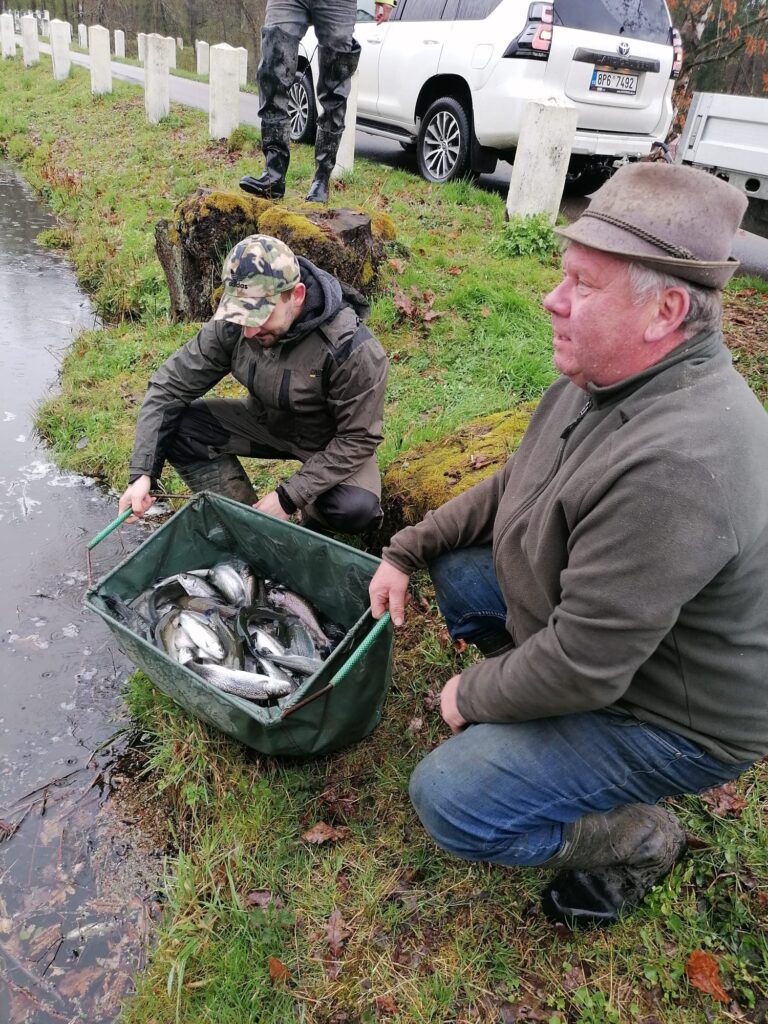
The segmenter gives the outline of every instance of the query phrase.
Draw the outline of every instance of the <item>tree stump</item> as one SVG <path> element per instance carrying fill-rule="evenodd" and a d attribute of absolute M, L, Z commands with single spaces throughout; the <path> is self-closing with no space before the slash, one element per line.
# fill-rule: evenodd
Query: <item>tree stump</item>
<path fill-rule="evenodd" d="M 221 269 L 226 255 L 236 243 L 249 234 L 268 234 L 283 240 L 292 250 L 366 295 L 375 291 L 385 253 L 385 243 L 395 237 L 393 223 L 386 214 L 369 215 L 350 209 L 331 209 L 303 203 L 300 210 L 251 196 L 201 188 L 178 204 L 171 219 L 158 221 L 155 229 L 156 251 L 168 281 L 172 320 L 206 321 L 214 312 L 221 293 Z"/>

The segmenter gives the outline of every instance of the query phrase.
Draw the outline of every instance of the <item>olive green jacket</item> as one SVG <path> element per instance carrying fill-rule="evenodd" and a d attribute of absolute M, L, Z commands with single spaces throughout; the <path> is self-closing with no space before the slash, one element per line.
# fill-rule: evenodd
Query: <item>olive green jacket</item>
<path fill-rule="evenodd" d="M 517 646 L 508 653 L 473 666 L 462 674 L 457 697 L 460 713 L 470 722 L 518 721 L 612 707 L 688 737 L 728 763 L 752 760 L 768 752 L 768 415 L 737 372 L 719 333 L 702 334 L 682 345 L 654 367 L 615 386 L 582 390 L 562 377 L 545 394 L 516 453 L 503 470 L 396 535 L 383 558 L 409 573 L 447 550 L 492 542 L 496 574 L 508 609 L 507 627 Z"/>

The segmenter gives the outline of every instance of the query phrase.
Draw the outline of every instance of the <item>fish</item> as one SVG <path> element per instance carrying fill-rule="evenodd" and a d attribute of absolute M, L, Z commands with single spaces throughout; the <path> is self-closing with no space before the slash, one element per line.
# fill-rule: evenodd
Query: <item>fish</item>
<path fill-rule="evenodd" d="M 204 616 L 192 611 L 182 610 L 178 612 L 179 627 L 186 633 L 193 646 L 204 652 L 207 657 L 218 662 L 222 662 L 226 655 L 225 647 L 220 638 L 217 630 L 210 626 Z"/>
<path fill-rule="evenodd" d="M 135 608 L 129 605 L 118 595 L 105 594 L 104 601 L 113 616 L 119 619 L 133 632 L 145 639 L 151 639 L 153 631 L 149 620 Z"/>
<path fill-rule="evenodd" d="M 291 682 L 268 678 L 268 676 L 225 667 L 207 662 L 193 661 L 188 665 L 212 685 L 226 692 L 256 701 L 264 701 L 289 695 L 293 688 Z"/>
<path fill-rule="evenodd" d="M 271 655 L 270 659 L 274 665 L 288 669 L 292 673 L 309 676 L 313 675 L 321 669 L 324 663 L 321 659 L 285 653 L 281 655 Z"/>
<path fill-rule="evenodd" d="M 331 643 L 321 626 L 314 609 L 307 600 L 294 592 L 279 586 L 267 587 L 267 600 L 276 608 L 286 612 L 298 619 L 310 633 L 317 646 L 326 651 L 330 649 Z"/>

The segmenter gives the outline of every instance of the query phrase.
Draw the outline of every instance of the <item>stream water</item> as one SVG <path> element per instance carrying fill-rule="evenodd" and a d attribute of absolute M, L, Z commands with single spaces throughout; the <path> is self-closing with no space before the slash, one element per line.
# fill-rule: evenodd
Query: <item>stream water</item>
<path fill-rule="evenodd" d="M 117 515 L 116 497 L 105 495 L 93 480 L 60 471 L 33 430 L 34 407 L 56 387 L 60 359 L 78 332 L 95 324 L 94 314 L 65 258 L 36 244 L 36 234 L 53 223 L 12 169 L 0 163 L 0 456 L 0 690 L 0 1023 L 39 1024 L 57 1021 L 99 1023 L 114 1020 L 146 949 L 161 864 L 149 841 L 137 827 L 134 814 L 113 794 L 116 758 L 125 746 L 126 719 L 120 692 L 132 669 L 101 621 L 82 607 L 86 581 L 85 543 Z M 94 550 L 94 571 L 98 578 L 144 536 L 142 525 L 116 531 Z"/>

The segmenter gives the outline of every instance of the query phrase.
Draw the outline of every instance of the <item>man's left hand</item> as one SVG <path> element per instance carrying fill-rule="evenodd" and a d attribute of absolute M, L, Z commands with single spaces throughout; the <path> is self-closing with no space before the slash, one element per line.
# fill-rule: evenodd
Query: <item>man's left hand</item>
<path fill-rule="evenodd" d="M 455 675 L 448 680 L 441 692 L 440 698 L 441 716 L 454 734 L 458 733 L 468 724 L 459 711 L 457 704 L 457 693 L 461 675 Z"/>
<path fill-rule="evenodd" d="M 262 512 L 283 520 L 290 520 L 290 514 L 284 511 L 281 505 L 276 491 L 272 491 L 267 494 L 252 506 Z"/>

